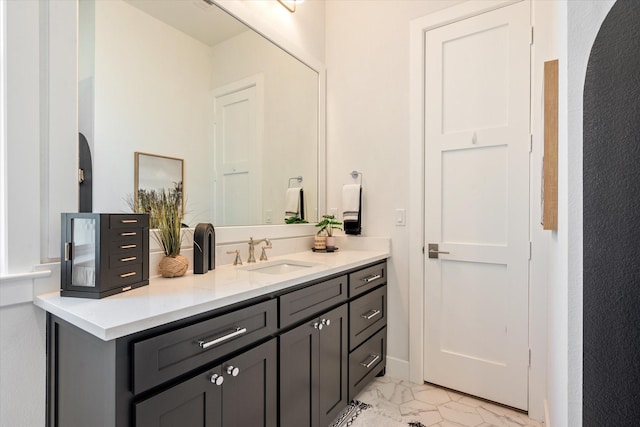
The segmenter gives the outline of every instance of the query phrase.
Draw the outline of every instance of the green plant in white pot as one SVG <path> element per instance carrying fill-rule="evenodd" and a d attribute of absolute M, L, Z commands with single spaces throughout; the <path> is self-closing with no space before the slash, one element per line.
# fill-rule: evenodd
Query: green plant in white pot
<path fill-rule="evenodd" d="M 335 238 L 333 235 L 333 230 L 342 230 L 341 226 L 341 222 L 337 221 L 333 215 L 323 215 L 322 220 L 315 225 L 319 229 L 314 240 L 314 245 L 316 249 L 325 249 L 329 251 L 335 250 Z"/>

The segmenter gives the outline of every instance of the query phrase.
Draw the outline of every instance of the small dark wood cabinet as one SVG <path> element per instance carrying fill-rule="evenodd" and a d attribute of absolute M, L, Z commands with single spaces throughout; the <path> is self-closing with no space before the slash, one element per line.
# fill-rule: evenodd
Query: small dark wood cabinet
<path fill-rule="evenodd" d="M 326 427 L 369 381 L 384 371 L 386 364 L 386 262 L 382 261 L 312 282 L 112 340 L 104 341 L 50 313 L 47 317 L 47 426 L 72 427 Z"/>

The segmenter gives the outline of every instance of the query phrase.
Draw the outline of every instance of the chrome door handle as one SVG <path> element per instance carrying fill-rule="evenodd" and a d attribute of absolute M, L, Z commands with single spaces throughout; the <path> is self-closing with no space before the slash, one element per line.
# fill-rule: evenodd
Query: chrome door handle
<path fill-rule="evenodd" d="M 313 326 L 315 329 L 322 330 L 324 325 L 322 325 L 324 324 L 319 322 L 315 322 L 314 321 Z"/>
<path fill-rule="evenodd" d="M 439 248 L 439 244 L 435 243 L 429 243 L 428 246 L 428 257 L 433 259 L 437 259 L 439 258 L 439 254 L 450 254 L 450 252 L 446 251 L 440 251 Z"/>
<path fill-rule="evenodd" d="M 321 321 L 322 325 L 326 326 L 330 326 L 331 322 L 330 319 L 324 319 L 324 317 Z"/>
<path fill-rule="evenodd" d="M 240 374 L 240 369 L 237 367 L 232 366 L 228 366 L 226 369 L 227 374 L 228 374 L 234 377 L 238 376 L 239 372 Z"/>
<path fill-rule="evenodd" d="M 213 374 L 210 378 L 211 383 L 212 383 L 218 386 L 222 385 L 224 381 L 224 377 L 221 375 L 217 374 Z"/>
<path fill-rule="evenodd" d="M 382 313 L 381 312 L 380 310 L 372 310 L 362 315 L 361 316 L 361 317 L 367 320 L 371 320 L 374 317 Z"/>
<path fill-rule="evenodd" d="M 203 349 L 205 349 L 213 345 L 220 343 L 247 332 L 247 328 L 235 328 L 229 333 L 221 337 L 212 340 L 204 339 L 197 341 L 198 345 Z"/>
<path fill-rule="evenodd" d="M 367 283 L 368 283 L 381 278 L 382 277 L 380 274 L 376 274 L 362 279 L 361 280 Z"/>
<path fill-rule="evenodd" d="M 368 363 L 366 360 L 360 363 L 361 366 L 368 369 L 380 359 L 380 355 L 372 354 L 368 357 L 371 358 L 372 358 Z"/>

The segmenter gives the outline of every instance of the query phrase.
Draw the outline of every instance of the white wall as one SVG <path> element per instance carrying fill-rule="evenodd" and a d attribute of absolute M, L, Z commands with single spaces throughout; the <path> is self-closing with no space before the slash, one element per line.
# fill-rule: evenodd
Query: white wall
<path fill-rule="evenodd" d="M 388 374 L 408 378 L 409 343 L 409 228 L 395 225 L 395 209 L 409 209 L 409 80 L 410 20 L 455 4 L 455 1 L 419 0 L 394 0 L 366 1 L 347 1 L 327 1 L 326 16 L 327 120 L 327 207 L 341 210 L 341 189 L 344 184 L 353 182 L 349 172 L 356 170 L 363 173 L 363 236 L 387 236 L 392 238 L 388 283 Z M 407 217 L 407 222 L 421 220 L 416 218 Z"/>
<path fill-rule="evenodd" d="M 126 212 L 130 210 L 125 198 L 132 197 L 134 190 L 134 155 L 136 151 L 184 159 L 184 178 L 187 202 L 187 223 L 192 223 L 192 215 L 201 221 L 212 220 L 208 216 L 208 199 L 212 193 L 207 173 L 210 145 L 209 133 L 212 110 L 210 98 L 212 59 L 208 46 L 131 6 L 123 1 L 96 2 L 95 13 L 95 119 L 93 170 L 93 207 L 96 212 Z"/>

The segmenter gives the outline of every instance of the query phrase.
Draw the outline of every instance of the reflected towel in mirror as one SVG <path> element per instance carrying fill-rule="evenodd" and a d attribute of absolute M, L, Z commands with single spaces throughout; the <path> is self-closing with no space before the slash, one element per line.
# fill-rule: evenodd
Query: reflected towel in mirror
<path fill-rule="evenodd" d="M 361 198 L 362 190 L 360 184 L 348 184 L 343 186 L 342 197 L 343 222 L 345 234 L 352 234 L 356 235 L 361 233 Z"/>
<path fill-rule="evenodd" d="M 285 206 L 285 219 L 292 218 L 303 218 L 301 210 L 302 200 L 302 191 L 303 191 L 301 187 L 293 187 L 287 189 L 286 195 Z"/>

